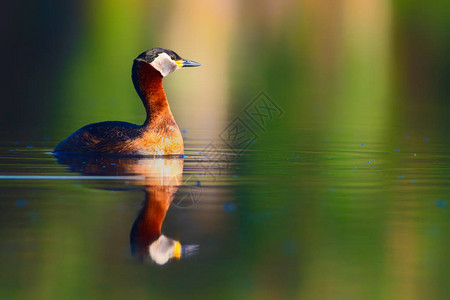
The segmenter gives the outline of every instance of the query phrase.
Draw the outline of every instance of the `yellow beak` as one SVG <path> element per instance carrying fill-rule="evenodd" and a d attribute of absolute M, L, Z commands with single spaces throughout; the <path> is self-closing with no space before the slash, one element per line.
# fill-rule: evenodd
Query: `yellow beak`
<path fill-rule="evenodd" d="M 182 59 L 180 60 L 174 61 L 178 64 L 179 68 L 186 67 L 194 67 L 201 66 L 201 64 L 190 60 Z"/>
<path fill-rule="evenodd" d="M 178 260 L 181 256 L 181 246 L 180 242 L 176 242 L 173 252 L 173 257 L 178 258 Z"/>

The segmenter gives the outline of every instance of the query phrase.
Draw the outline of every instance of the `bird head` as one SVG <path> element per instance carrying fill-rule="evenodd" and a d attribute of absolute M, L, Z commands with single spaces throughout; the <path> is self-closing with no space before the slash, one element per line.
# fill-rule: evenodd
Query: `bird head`
<path fill-rule="evenodd" d="M 162 48 L 154 48 L 141 53 L 135 60 L 139 61 L 143 61 L 149 64 L 156 70 L 160 72 L 163 77 L 168 75 L 181 68 L 188 67 L 196 67 L 202 65 L 198 63 L 190 60 L 185 59 L 181 57 L 175 52 L 171 50 Z"/>

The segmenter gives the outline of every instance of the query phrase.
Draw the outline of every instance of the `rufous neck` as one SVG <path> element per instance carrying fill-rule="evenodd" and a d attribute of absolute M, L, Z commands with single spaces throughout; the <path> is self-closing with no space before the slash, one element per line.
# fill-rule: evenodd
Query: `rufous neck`
<path fill-rule="evenodd" d="M 154 241 L 158 239 L 161 234 L 161 228 L 175 191 L 169 187 L 163 186 L 148 186 L 146 189 L 146 199 L 143 208 L 134 223 L 130 235 L 130 241 L 135 250 L 135 254 L 144 255 L 148 250 L 148 246 Z"/>
<path fill-rule="evenodd" d="M 132 78 L 135 88 L 141 99 L 145 107 L 147 116 L 144 125 L 150 125 L 158 119 L 172 116 L 163 86 L 163 76 L 147 62 L 135 59 L 132 70 Z"/>

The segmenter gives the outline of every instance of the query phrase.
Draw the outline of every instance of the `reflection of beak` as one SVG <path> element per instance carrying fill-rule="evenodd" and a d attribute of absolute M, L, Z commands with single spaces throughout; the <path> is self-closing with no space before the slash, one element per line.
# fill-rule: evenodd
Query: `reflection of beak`
<path fill-rule="evenodd" d="M 179 68 L 186 67 L 196 67 L 201 66 L 201 64 L 190 60 L 182 59 L 175 62 L 178 64 Z"/>
<path fill-rule="evenodd" d="M 199 251 L 199 245 L 181 245 L 177 240 L 173 250 L 173 257 L 179 259 L 182 257 L 185 257 L 190 256 Z"/>
<path fill-rule="evenodd" d="M 181 246 L 180 242 L 176 241 L 175 244 L 173 252 L 173 257 L 178 258 L 178 260 L 181 256 Z"/>
<path fill-rule="evenodd" d="M 181 245 L 180 242 L 176 241 L 165 236 L 161 235 L 158 239 L 150 244 L 149 249 L 149 254 L 153 261 L 160 265 L 167 263 L 172 257 L 178 259 L 192 255 L 198 252 L 199 246 L 197 245 Z"/>

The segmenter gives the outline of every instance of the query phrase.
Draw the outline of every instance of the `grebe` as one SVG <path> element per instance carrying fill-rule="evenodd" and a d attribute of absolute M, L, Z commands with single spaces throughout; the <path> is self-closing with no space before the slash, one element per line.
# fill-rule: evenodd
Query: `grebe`
<path fill-rule="evenodd" d="M 178 54 L 173 51 L 162 48 L 153 48 L 139 55 L 134 61 L 132 69 L 132 81 L 144 105 L 147 117 L 143 125 L 138 125 L 125 122 L 111 121 L 90 124 L 76 131 L 56 147 L 54 153 L 102 153 L 136 155 L 164 155 L 183 154 L 184 149 L 182 136 L 169 107 L 162 83 L 164 77 L 183 67 L 193 67 L 200 66 L 199 63 L 181 58 Z"/>

